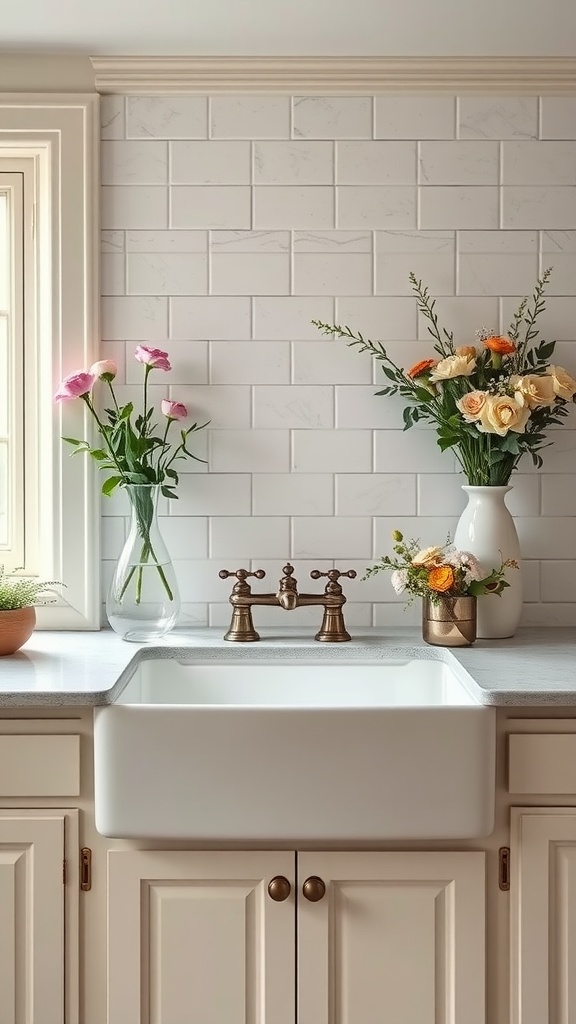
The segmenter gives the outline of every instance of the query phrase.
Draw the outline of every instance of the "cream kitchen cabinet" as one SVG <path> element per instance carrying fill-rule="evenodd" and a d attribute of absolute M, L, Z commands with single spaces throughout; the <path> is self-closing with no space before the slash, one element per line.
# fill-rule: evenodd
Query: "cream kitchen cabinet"
<path fill-rule="evenodd" d="M 0 1024 L 79 1024 L 79 977 L 78 884 L 79 811 L 74 807 L 46 806 L 66 798 L 79 796 L 79 735 L 46 733 L 52 726 L 47 721 L 23 722 L 16 719 L 0 720 L 0 815 Z"/>
<path fill-rule="evenodd" d="M 187 1024 L 192 1021 L 204 1024 L 272 1024 L 294 1024 L 295 915 L 294 910 L 295 856 L 288 852 L 219 852 L 112 851 L 108 855 L 108 993 L 107 1024 Z M 276 902 L 266 893 L 268 883 L 277 874 L 289 880 L 291 892 L 286 902 Z"/>
<path fill-rule="evenodd" d="M 576 977 L 574 970 L 576 931 L 576 807 L 523 807 L 512 809 L 511 852 L 512 875 L 511 880 L 511 1024 L 572 1024 L 576 1019 Z"/>
<path fill-rule="evenodd" d="M 65 814 L 54 811 L 0 810 L 0 1024 L 17 1024 L 32 1021 L 36 1024 L 63 1024 L 65 1017 L 65 897 L 63 870 L 65 851 Z"/>
<path fill-rule="evenodd" d="M 508 788 L 514 802 L 526 805 L 511 807 L 510 859 L 511 863 L 510 898 L 510 932 L 511 1024 L 574 1024 L 576 1020 L 576 978 L 574 971 L 576 932 L 576 732 L 574 720 L 528 720 L 511 722 L 508 746 Z"/>
<path fill-rule="evenodd" d="M 140 851 L 122 849 L 108 852 L 108 1024 L 185 1024 L 195 1020 L 207 1024 L 374 1024 L 388 1018 L 398 1024 L 426 1024 L 433 1020 L 485 1024 L 485 876 L 484 853 L 376 852 L 341 853 Z M 271 885 L 272 896 L 269 884 L 280 876 L 291 886 Z"/>

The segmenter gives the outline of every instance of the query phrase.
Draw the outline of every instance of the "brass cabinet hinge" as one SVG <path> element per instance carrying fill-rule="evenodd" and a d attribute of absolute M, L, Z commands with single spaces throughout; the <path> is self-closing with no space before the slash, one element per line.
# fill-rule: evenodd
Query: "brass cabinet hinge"
<path fill-rule="evenodd" d="M 90 848 L 85 847 L 80 850 L 80 887 L 81 891 L 90 891 L 92 886 L 92 852 Z"/>
<path fill-rule="evenodd" d="M 499 888 L 503 891 L 509 891 L 510 887 L 510 849 L 507 847 L 501 847 L 499 850 Z"/>

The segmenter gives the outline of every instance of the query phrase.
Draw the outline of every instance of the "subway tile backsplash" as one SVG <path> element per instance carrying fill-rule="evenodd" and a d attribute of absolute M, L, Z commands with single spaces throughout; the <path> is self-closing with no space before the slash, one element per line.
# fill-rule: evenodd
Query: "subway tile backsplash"
<path fill-rule="evenodd" d="M 452 532 L 465 501 L 454 456 L 440 453 L 430 429 L 402 430 L 402 403 L 373 395 L 384 378 L 369 357 L 319 334 L 310 320 L 345 323 L 385 345 L 397 362 L 407 366 L 429 353 L 427 324 L 418 316 L 407 275 L 413 270 L 438 298 L 437 312 L 460 343 L 471 343 L 477 327 L 506 330 L 514 310 L 546 265 L 554 268 L 540 325 L 543 336 L 560 339 L 555 360 L 576 374 L 576 101 L 573 97 L 388 95 L 339 97 L 256 95 L 102 97 L 102 355 L 118 361 L 121 397 L 139 398 L 141 376 L 132 355 L 137 342 L 154 343 L 169 350 L 173 370 L 154 378 L 150 395 L 157 405 L 166 394 L 185 402 L 195 420 L 211 419 L 211 427 L 195 438 L 195 450 L 207 463 L 184 463 L 178 501 L 162 503 L 161 522 L 183 592 L 183 624 L 227 626 L 229 582 L 218 579 L 219 569 L 264 568 L 272 587 L 291 558 L 302 587 L 313 568 L 363 569 L 391 546 L 391 530 L 398 526 L 427 545 Z M 576 416 L 571 412 L 538 472 L 525 458 L 508 501 L 517 523 L 525 564 L 525 624 L 576 625 Z M 346 582 L 348 624 L 357 634 L 370 625 L 394 627 L 416 623 L 418 608 L 406 611 L 385 576 Z M 103 584 L 106 588 L 127 527 L 125 500 L 102 499 Z M 282 620 L 282 610 L 259 608 L 257 625 L 315 631 L 318 609 L 300 609 Z"/>

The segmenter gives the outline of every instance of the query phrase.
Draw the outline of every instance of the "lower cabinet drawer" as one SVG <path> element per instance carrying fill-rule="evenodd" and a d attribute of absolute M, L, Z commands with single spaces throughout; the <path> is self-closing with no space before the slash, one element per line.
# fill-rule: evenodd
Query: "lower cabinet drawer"
<path fill-rule="evenodd" d="M 576 794 L 576 733 L 557 734 L 510 734 L 509 739 L 509 758 L 508 791 L 513 794 Z"/>
<path fill-rule="evenodd" d="M 0 797 L 77 796 L 80 792 L 80 735 L 0 735 Z"/>

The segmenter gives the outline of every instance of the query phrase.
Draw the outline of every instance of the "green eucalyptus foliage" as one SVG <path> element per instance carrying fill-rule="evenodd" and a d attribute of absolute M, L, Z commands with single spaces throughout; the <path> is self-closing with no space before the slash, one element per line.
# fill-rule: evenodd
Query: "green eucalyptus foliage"
<path fill-rule="evenodd" d="M 403 409 L 404 431 L 420 423 L 435 425 L 438 444 L 441 450 L 452 450 L 469 484 L 476 486 L 506 485 L 524 453 L 529 453 L 536 468 L 543 465 L 541 450 L 551 444 L 544 432 L 547 427 L 561 425 L 568 414 L 569 401 L 557 396 L 552 405 L 533 408 L 525 427 L 520 433 L 512 429 L 503 435 L 479 431 L 476 422 L 466 422 L 456 403 L 472 391 L 479 390 L 494 394 L 512 394 L 510 379 L 513 375 L 545 375 L 556 344 L 538 339 L 537 320 L 545 308 L 543 295 L 551 273 L 550 267 L 537 282 L 531 300 L 525 298 L 518 308 L 509 327 L 508 336 L 515 344 L 515 352 L 500 357 L 486 348 L 478 350 L 473 376 L 463 375 L 433 383 L 427 373 L 414 377 L 391 359 L 382 343 L 372 341 L 347 326 L 333 325 L 314 320 L 313 324 L 323 333 L 345 338 L 349 346 L 368 352 L 380 363 L 388 384 L 375 394 L 382 396 L 400 396 L 406 403 Z M 435 300 L 430 295 L 427 287 L 412 272 L 409 277 L 416 298 L 418 310 L 433 341 L 433 349 L 440 361 L 455 356 L 454 333 L 439 326 Z"/>

